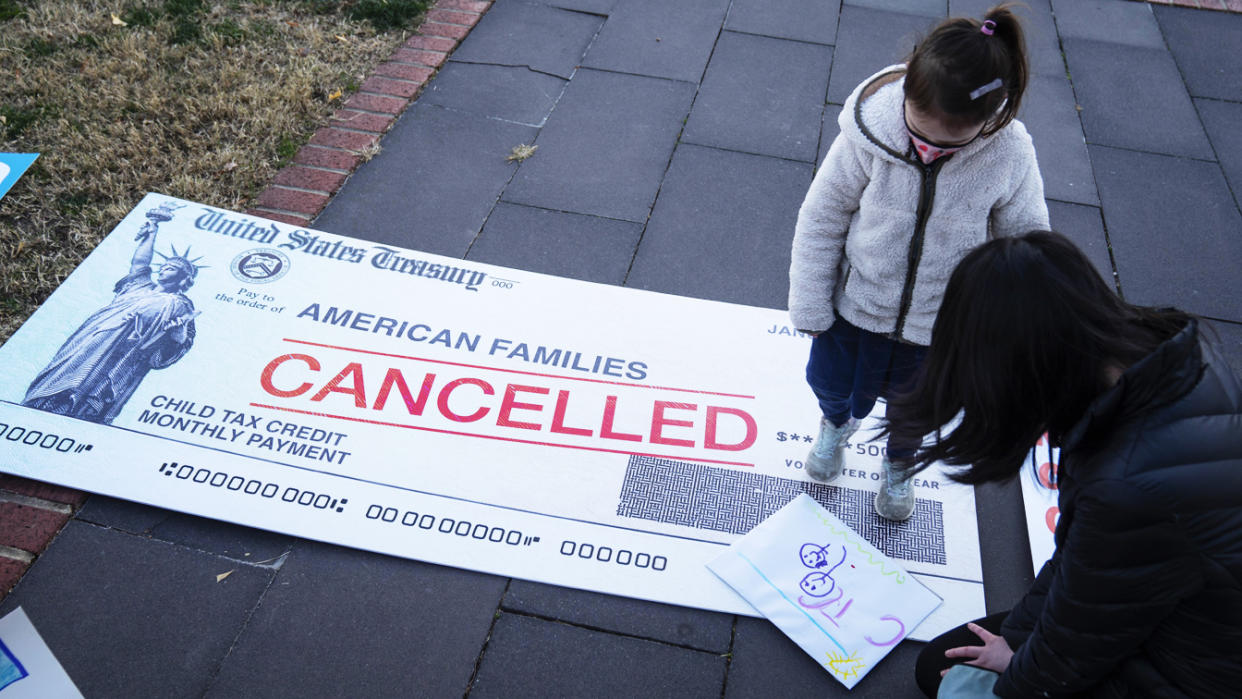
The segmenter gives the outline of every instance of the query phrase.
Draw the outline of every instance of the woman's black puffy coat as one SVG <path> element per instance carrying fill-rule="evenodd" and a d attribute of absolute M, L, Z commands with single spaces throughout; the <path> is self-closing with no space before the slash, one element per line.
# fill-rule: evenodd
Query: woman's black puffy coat
<path fill-rule="evenodd" d="M 1195 320 L 1124 373 L 1119 383 L 1098 398 L 1062 442 L 1056 553 L 1040 572 L 1032 588 L 1006 620 L 1002 633 L 1017 651 L 994 691 L 1005 697 L 1082 695 L 1093 696 L 1213 697 L 1242 696 L 1242 387 L 1210 345 L 1200 341 Z"/>

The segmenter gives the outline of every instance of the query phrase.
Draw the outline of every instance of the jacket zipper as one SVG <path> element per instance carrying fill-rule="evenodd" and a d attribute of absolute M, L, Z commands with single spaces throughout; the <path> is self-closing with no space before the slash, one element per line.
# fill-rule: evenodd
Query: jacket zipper
<path fill-rule="evenodd" d="M 948 158 L 940 158 L 929 164 L 918 163 L 921 181 L 921 187 L 916 220 L 916 225 L 908 251 L 907 274 L 901 297 L 896 325 L 891 338 L 901 342 L 905 323 L 912 301 L 918 266 L 921 260 L 926 226 L 935 199 L 935 186 L 939 171 Z"/>

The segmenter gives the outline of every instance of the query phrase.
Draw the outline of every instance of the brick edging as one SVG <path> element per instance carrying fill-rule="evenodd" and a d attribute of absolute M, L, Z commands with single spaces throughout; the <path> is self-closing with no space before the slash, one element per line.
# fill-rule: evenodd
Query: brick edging
<path fill-rule="evenodd" d="M 375 146 L 403 111 L 416 99 L 420 92 L 491 5 L 491 0 L 438 0 L 427 12 L 418 33 L 408 39 L 384 62 L 373 69 L 372 74 L 295 156 L 292 163 L 278 172 L 247 213 L 299 226 L 308 225 L 362 162 L 365 150 Z M 0 600 L 5 597 L 88 497 L 85 492 L 0 473 Z"/>
<path fill-rule="evenodd" d="M 306 226 L 318 215 L 363 161 L 366 151 L 377 146 L 382 135 L 388 131 L 402 112 L 414 101 L 459 43 L 491 6 L 493 0 L 438 0 L 428 11 L 416 34 L 403 43 L 386 61 L 378 65 L 360 87 L 330 119 L 328 125 L 318 129 L 294 157 L 291 163 L 276 174 L 271 185 L 256 198 L 255 203 L 246 213 L 298 226 Z"/>
<path fill-rule="evenodd" d="M 36 557 L 46 548 L 88 496 L 84 492 L 0 473 L 0 600 L 6 595 L 24 574 Z"/>

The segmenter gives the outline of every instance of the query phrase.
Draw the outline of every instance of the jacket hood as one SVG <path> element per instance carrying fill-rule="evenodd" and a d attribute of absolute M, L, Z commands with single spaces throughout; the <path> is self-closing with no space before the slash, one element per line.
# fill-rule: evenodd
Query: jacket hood
<path fill-rule="evenodd" d="M 1149 355 L 1125 370 L 1117 383 L 1091 403 L 1083 417 L 1066 433 L 1061 447 L 1072 451 L 1090 443 L 1093 435 L 1100 431 L 1109 432 L 1113 426 L 1140 412 L 1151 411 L 1175 401 L 1191 391 L 1202 377 L 1204 369 L 1196 322 L 1192 317 L 1181 330 L 1161 344 Z"/>
<path fill-rule="evenodd" d="M 904 120 L 904 82 L 906 70 L 905 64 L 895 64 L 878 71 L 856 87 L 847 99 L 838 118 L 841 133 L 860 146 L 885 159 L 921 165 L 921 161 L 910 153 L 910 140 Z M 951 157 L 958 162 L 969 158 L 991 145 L 1006 128 L 990 136 L 980 137 Z"/>

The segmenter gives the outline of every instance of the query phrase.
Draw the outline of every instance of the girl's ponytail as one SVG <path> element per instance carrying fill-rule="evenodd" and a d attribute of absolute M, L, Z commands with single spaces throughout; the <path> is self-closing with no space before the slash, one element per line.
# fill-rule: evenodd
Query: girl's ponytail
<path fill-rule="evenodd" d="M 992 31 L 990 37 L 1003 45 L 1005 51 L 1008 55 L 1008 70 L 1006 75 L 1000 75 L 1001 65 L 994 64 L 1002 81 L 1003 85 L 1003 104 L 996 100 L 998 107 L 991 111 L 997 114 L 995 119 L 985 127 L 985 136 L 998 131 L 1015 118 L 1019 111 L 1022 97 L 1027 87 L 1029 75 L 1029 64 L 1024 33 L 1020 22 L 1013 10 L 1013 4 L 1004 4 L 989 9 L 980 25 L 981 34 L 991 25 Z"/>
<path fill-rule="evenodd" d="M 1028 81 L 1029 68 L 1024 34 L 1020 20 L 1013 11 L 1013 4 L 1003 4 L 988 10 L 983 20 L 964 18 L 950 18 L 941 23 L 917 45 L 907 60 L 905 95 L 921 111 L 940 114 L 961 126 L 984 123 L 982 135 L 988 136 L 1001 130 L 1017 116 Z"/>

